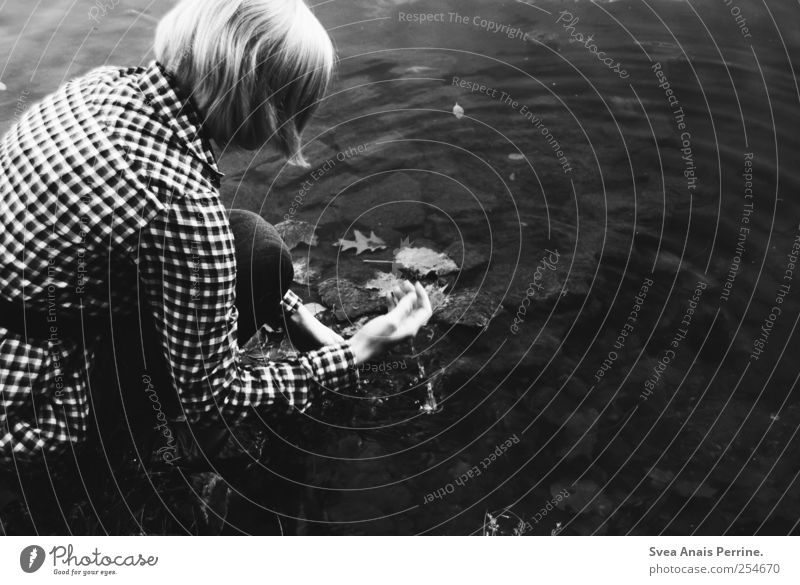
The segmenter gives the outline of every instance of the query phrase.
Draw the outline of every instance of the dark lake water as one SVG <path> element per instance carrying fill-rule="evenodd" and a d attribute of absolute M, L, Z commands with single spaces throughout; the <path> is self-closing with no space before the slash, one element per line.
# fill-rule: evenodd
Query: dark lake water
<path fill-rule="evenodd" d="M 440 278 L 453 303 L 410 345 L 389 356 L 387 372 L 365 372 L 358 396 L 318 404 L 303 416 L 271 422 L 258 441 L 242 430 L 248 466 L 219 469 L 221 488 L 209 489 L 228 523 L 206 522 L 226 533 L 375 534 L 512 534 L 516 528 L 532 534 L 797 534 L 800 514 L 798 318 L 800 229 L 798 164 L 800 8 L 796 2 L 623 0 L 614 2 L 501 2 L 485 0 L 328 0 L 315 9 L 336 42 L 340 59 L 335 87 L 306 135 L 311 170 L 286 169 L 273 152 L 223 154 L 225 204 L 259 212 L 274 224 L 288 216 L 317 226 L 318 246 L 293 250 L 314 272 L 308 285 L 295 287 L 308 302 L 321 300 L 317 284 L 334 276 L 360 286 L 386 267 L 403 239 L 450 255 L 462 270 Z M 128 66 L 146 62 L 156 20 L 172 4 L 125 0 L 90 21 L 91 2 L 58 1 L 43 3 L 0 2 L 2 130 L 26 107 L 68 79 L 104 63 Z M 180 514 L 195 492 L 197 479 L 125 468 L 126 481 L 142 488 L 135 498 L 117 483 L 91 507 L 79 497 L 69 504 L 92 517 L 72 530 L 194 532 L 198 527 Z M 357 230 L 384 238 L 388 249 L 356 256 L 332 245 Z M 356 305 L 332 322 L 352 329 L 360 317 Z"/>

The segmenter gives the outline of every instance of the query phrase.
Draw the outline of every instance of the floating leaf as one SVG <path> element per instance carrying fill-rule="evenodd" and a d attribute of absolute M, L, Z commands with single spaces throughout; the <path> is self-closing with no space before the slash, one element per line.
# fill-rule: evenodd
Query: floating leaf
<path fill-rule="evenodd" d="M 510 181 L 515 181 L 516 176 L 515 173 L 512 172 L 509 177 Z"/>
<path fill-rule="evenodd" d="M 464 109 L 456 102 L 452 110 L 455 117 L 460 120 L 464 117 Z"/>
<path fill-rule="evenodd" d="M 4 83 L 0 82 L 0 91 L 5 91 L 7 90 L 7 86 Z"/>
<path fill-rule="evenodd" d="M 393 273 L 377 272 L 375 277 L 364 284 L 365 289 L 377 290 L 381 296 L 385 296 L 389 292 L 396 286 L 405 280 L 398 277 Z M 444 292 L 448 285 L 446 284 L 440 287 L 435 284 L 427 284 L 423 286 L 428 293 L 433 312 L 444 304 L 446 297 Z"/>
<path fill-rule="evenodd" d="M 292 219 L 277 223 L 275 227 L 290 251 L 302 242 L 310 247 L 318 244 L 314 226 L 306 222 Z"/>
<path fill-rule="evenodd" d="M 294 274 L 293 282 L 297 284 L 306 286 L 310 284 L 310 282 L 319 276 L 318 272 L 309 266 L 307 256 L 293 262 Z"/>
<path fill-rule="evenodd" d="M 448 255 L 423 247 L 406 247 L 398 250 L 395 255 L 395 262 L 403 269 L 419 276 L 424 277 L 431 273 L 439 276 L 458 271 L 458 267 Z"/>
<path fill-rule="evenodd" d="M 508 158 L 513 161 L 518 161 L 525 160 L 525 156 L 519 153 L 512 153 L 508 155 Z"/>
<path fill-rule="evenodd" d="M 409 236 L 405 236 L 407 237 L 402 238 L 400 243 L 398 247 L 392 250 L 393 258 L 391 270 L 392 274 L 396 275 L 399 274 L 399 266 L 397 262 L 394 258 L 400 250 L 411 247 L 412 243 Z"/>
<path fill-rule="evenodd" d="M 364 284 L 364 288 L 379 291 L 381 295 L 385 295 L 392 290 L 394 286 L 398 285 L 404 280 L 391 273 L 381 272 L 377 272 L 375 277 Z"/>
<path fill-rule="evenodd" d="M 386 242 L 375 234 L 373 230 L 368 237 L 358 230 L 354 230 L 354 240 L 339 239 L 333 246 L 339 246 L 343 252 L 353 248 L 355 249 L 357 255 L 365 251 L 376 251 L 387 247 Z"/>

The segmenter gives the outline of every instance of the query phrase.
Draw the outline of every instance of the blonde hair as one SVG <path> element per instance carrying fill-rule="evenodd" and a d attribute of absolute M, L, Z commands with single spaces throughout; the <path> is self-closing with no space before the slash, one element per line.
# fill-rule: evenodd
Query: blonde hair
<path fill-rule="evenodd" d="M 270 141 L 295 165 L 308 166 L 301 152 L 301 134 L 326 91 L 333 73 L 335 54 L 332 42 L 326 31 L 303 0 L 181 0 L 160 22 L 157 28 L 154 48 L 156 60 L 175 77 L 180 88 L 190 95 L 201 112 L 207 134 L 221 144 L 231 143 L 252 151 Z"/>

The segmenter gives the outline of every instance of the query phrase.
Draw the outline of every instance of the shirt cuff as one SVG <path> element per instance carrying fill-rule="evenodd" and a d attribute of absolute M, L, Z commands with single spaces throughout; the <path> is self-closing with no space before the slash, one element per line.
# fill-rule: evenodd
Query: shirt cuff
<path fill-rule="evenodd" d="M 312 377 L 319 386 L 318 390 L 322 392 L 329 391 L 336 393 L 348 390 L 355 390 L 359 379 L 355 356 L 348 341 L 328 346 L 302 354 L 310 364 Z"/>
<path fill-rule="evenodd" d="M 303 305 L 302 299 L 292 291 L 289 289 L 285 294 L 281 302 L 282 306 L 286 314 L 292 314 L 297 311 L 299 307 Z"/>

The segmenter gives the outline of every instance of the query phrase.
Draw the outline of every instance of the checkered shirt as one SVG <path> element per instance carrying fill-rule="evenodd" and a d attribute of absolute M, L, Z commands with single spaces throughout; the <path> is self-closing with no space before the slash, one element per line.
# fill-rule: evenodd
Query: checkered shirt
<path fill-rule="evenodd" d="M 98 343 L 114 343 L 98 334 L 70 335 L 58 331 L 58 313 L 76 312 L 84 318 L 133 312 L 143 303 L 153 318 L 185 415 L 190 422 L 220 417 L 232 425 L 268 406 L 303 409 L 315 392 L 325 389 L 341 391 L 356 384 L 354 355 L 346 343 L 323 347 L 290 360 L 253 366 L 243 364 L 237 340 L 237 311 L 234 304 L 236 271 L 234 243 L 226 211 L 219 198 L 220 174 L 212 150 L 200 133 L 200 120 L 190 101 L 180 98 L 168 73 L 155 61 L 144 67 L 125 69 L 104 66 L 70 82 L 28 110 L 0 141 L 0 293 L 6 300 L 42 310 L 51 324 L 49 339 L 34 339 L 0 327 L 0 462 L 56 453 L 87 436 L 89 373 Z M 289 290 L 282 302 L 285 313 L 295 312 L 301 300 Z"/>

